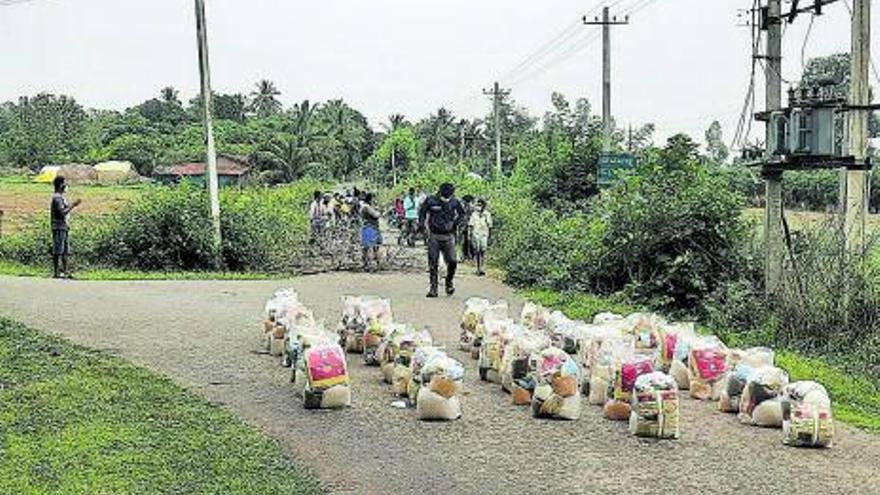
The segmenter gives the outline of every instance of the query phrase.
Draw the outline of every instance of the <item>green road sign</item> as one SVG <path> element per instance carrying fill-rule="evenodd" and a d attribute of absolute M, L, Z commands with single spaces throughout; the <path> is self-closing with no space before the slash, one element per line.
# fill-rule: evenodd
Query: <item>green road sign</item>
<path fill-rule="evenodd" d="M 600 187 L 607 187 L 613 185 L 617 180 L 619 173 L 634 169 L 636 164 L 636 160 L 634 156 L 627 154 L 602 154 L 599 159 L 598 166 L 598 171 L 597 182 Z"/>

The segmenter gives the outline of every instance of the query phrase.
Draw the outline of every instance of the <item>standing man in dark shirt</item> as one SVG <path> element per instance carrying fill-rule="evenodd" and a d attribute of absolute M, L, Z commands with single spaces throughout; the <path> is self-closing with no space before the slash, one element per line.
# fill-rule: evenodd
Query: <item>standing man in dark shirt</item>
<path fill-rule="evenodd" d="M 420 225 L 424 225 L 428 238 L 428 258 L 430 278 L 430 287 L 427 297 L 434 298 L 438 297 L 439 259 L 441 253 L 447 266 L 445 288 L 447 295 L 451 295 L 455 292 L 454 279 L 457 264 L 455 236 L 460 224 L 465 218 L 464 210 L 458 199 L 454 197 L 455 187 L 449 183 L 445 183 L 440 186 L 438 195 L 429 197 L 420 205 L 419 216 Z"/>
<path fill-rule="evenodd" d="M 52 246 L 54 278 L 70 278 L 68 259 L 70 252 L 68 215 L 75 208 L 81 204 L 81 200 L 77 199 L 69 206 L 64 196 L 67 186 L 63 177 L 58 176 L 53 180 L 54 192 L 50 206 L 50 211 L 52 235 Z"/>

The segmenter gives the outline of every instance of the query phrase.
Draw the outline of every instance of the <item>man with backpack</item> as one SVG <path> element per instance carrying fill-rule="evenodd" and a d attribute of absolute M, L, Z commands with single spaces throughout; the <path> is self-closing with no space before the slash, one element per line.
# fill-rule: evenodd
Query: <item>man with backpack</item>
<path fill-rule="evenodd" d="M 447 267 L 445 282 L 446 294 L 451 296 L 455 292 L 454 279 L 457 264 L 455 235 L 465 218 L 465 213 L 462 205 L 455 196 L 455 186 L 449 183 L 445 183 L 440 186 L 438 195 L 428 197 L 421 205 L 419 211 L 419 223 L 424 226 L 427 234 L 428 258 L 430 281 L 430 287 L 427 297 L 434 298 L 438 297 L 439 269 L 439 258 L 441 254 Z"/>

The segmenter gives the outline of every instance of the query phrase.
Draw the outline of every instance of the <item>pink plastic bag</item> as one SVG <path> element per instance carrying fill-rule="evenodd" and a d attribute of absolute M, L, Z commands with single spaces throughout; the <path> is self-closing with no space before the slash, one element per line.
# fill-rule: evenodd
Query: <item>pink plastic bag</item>
<path fill-rule="evenodd" d="M 341 347 L 337 345 L 319 345 L 308 350 L 306 354 L 306 360 L 308 371 L 309 380 L 313 389 L 326 389 L 339 384 L 347 383 L 349 379 L 347 371 L 347 367 L 344 353 Z"/>

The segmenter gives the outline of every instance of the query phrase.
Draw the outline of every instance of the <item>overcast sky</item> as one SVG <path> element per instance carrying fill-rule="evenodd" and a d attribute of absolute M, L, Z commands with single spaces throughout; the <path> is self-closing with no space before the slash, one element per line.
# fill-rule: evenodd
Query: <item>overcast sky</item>
<path fill-rule="evenodd" d="M 500 79 L 503 86 L 512 88 L 514 97 L 536 116 L 548 109 L 550 92 L 559 90 L 571 98 L 586 96 L 601 113 L 601 44 L 591 27 L 571 27 L 599 2 L 589 0 L 206 0 L 214 90 L 222 92 L 249 92 L 257 79 L 268 78 L 279 86 L 285 106 L 306 98 L 315 101 L 341 97 L 365 113 L 375 126 L 391 113 L 403 113 L 414 121 L 444 105 L 465 116 L 486 115 L 490 105 L 479 91 L 516 67 L 532 52 L 570 26 L 572 38 L 547 58 L 550 63 L 578 46 L 583 49 L 543 71 L 543 63 L 522 75 Z M 197 55 L 192 0 L 35 0 L 15 5 L 0 6 L 0 99 L 7 100 L 42 91 L 71 94 L 88 107 L 125 109 L 157 94 L 160 88 L 172 84 L 187 100 L 198 91 Z M 736 27 L 738 10 L 750 7 L 751 0 L 620 0 L 612 11 L 624 14 L 647 2 L 649 6 L 633 14 L 630 25 L 613 29 L 613 109 L 619 124 L 657 123 L 658 141 L 675 132 L 687 132 L 700 139 L 711 120 L 720 120 L 729 141 L 745 95 L 749 69 L 749 28 Z M 815 21 L 806 49 L 807 57 L 849 50 L 849 15 L 843 2 L 837 2 Z M 797 79 L 809 16 L 804 16 L 786 30 L 783 76 Z M 880 20 L 880 9 L 874 9 L 874 25 Z"/>

